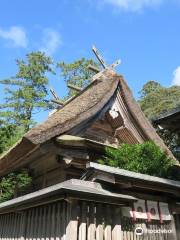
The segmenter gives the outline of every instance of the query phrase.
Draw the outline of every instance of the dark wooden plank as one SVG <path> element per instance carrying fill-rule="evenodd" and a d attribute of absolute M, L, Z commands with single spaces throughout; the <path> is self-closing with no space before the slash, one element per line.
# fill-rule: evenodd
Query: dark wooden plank
<path fill-rule="evenodd" d="M 112 209 L 113 212 L 112 217 L 112 240 L 121 240 L 123 239 L 121 227 L 121 211 L 120 207 L 116 206 L 115 205 Z"/>
<path fill-rule="evenodd" d="M 111 240 L 112 238 L 112 227 L 111 229 L 112 222 L 112 218 L 111 214 L 110 207 L 109 205 L 105 205 L 104 208 L 105 214 L 106 212 L 105 221 L 105 225 L 104 236 L 105 240 Z"/>
<path fill-rule="evenodd" d="M 97 208 L 96 213 L 96 240 L 103 240 L 103 236 L 104 232 L 103 227 L 103 216 L 102 203 L 101 205 L 100 203 L 96 205 L 96 210 Z"/>
<path fill-rule="evenodd" d="M 88 230 L 87 234 L 88 234 L 87 240 L 94 240 L 96 235 L 96 231 L 95 216 L 95 206 L 93 202 L 92 201 L 89 205 L 89 219 Z"/>
<path fill-rule="evenodd" d="M 80 217 L 79 231 L 79 235 L 78 239 L 81 240 L 86 240 L 87 228 L 87 205 L 85 201 L 84 201 L 80 203 L 82 204 L 81 205 L 80 212 L 81 210 Z"/>

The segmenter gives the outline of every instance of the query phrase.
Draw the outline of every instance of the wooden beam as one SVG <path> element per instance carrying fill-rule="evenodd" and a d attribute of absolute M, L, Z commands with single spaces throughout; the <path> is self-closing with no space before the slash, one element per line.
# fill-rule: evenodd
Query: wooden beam
<path fill-rule="evenodd" d="M 98 68 L 90 64 L 89 66 L 88 64 L 88 69 L 89 69 L 95 72 L 95 73 L 99 73 L 101 70 Z"/>
<path fill-rule="evenodd" d="M 57 147 L 55 151 L 57 154 L 63 157 L 73 159 L 71 158 L 75 159 L 84 160 L 89 160 L 89 155 L 87 151 L 83 151 L 79 149 L 65 149 L 59 148 Z"/>
<path fill-rule="evenodd" d="M 115 179 L 114 175 L 107 173 L 97 173 L 99 172 L 95 173 L 96 174 L 92 175 L 92 179 L 90 180 L 96 181 L 94 180 L 99 180 L 104 182 L 108 182 L 114 184 L 115 184 Z"/>
<path fill-rule="evenodd" d="M 107 69 L 108 67 L 102 57 L 99 53 L 96 47 L 94 46 L 92 46 L 92 49 L 97 58 L 103 67 L 103 68 Z"/>
<path fill-rule="evenodd" d="M 51 93 L 56 100 L 59 100 L 59 98 L 54 89 L 51 87 L 50 90 Z"/>
<path fill-rule="evenodd" d="M 66 85 L 69 86 L 67 87 L 71 89 L 79 92 L 83 90 L 82 88 L 71 84 Z"/>
<path fill-rule="evenodd" d="M 82 147 L 86 146 L 85 141 L 85 139 L 77 136 L 67 135 L 60 135 L 60 136 L 56 138 L 56 142 L 61 145 L 69 146 L 74 147 Z"/>
<path fill-rule="evenodd" d="M 107 147 L 113 148 L 111 149 L 116 149 L 116 148 L 110 145 L 105 144 L 89 139 L 76 136 L 70 135 L 61 135 L 58 137 L 56 137 L 56 140 L 57 144 L 64 146 L 69 146 L 75 148 L 86 148 L 90 149 L 92 148 L 101 151 L 105 151 L 103 150 Z"/>
<path fill-rule="evenodd" d="M 114 68 L 121 64 L 121 60 L 119 59 L 115 61 L 110 67 L 110 68 Z"/>
<path fill-rule="evenodd" d="M 59 100 L 52 99 L 51 102 L 55 103 L 61 106 L 64 106 L 64 102 L 62 100 L 58 99 Z"/>
<path fill-rule="evenodd" d="M 121 60 L 120 59 L 116 60 L 113 64 L 109 65 L 107 65 L 102 57 L 99 53 L 96 47 L 94 46 L 93 45 L 92 49 L 97 58 L 105 70 L 106 69 L 113 69 L 119 65 L 121 64 Z M 95 70 L 96 72 L 96 73 L 100 71 L 100 70 L 95 67 L 91 65 L 90 64 L 90 69 L 92 66 L 92 70 Z"/>

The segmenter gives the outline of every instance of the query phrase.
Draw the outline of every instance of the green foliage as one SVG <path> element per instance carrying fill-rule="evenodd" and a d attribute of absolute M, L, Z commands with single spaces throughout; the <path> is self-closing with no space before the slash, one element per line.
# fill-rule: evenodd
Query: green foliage
<path fill-rule="evenodd" d="M 149 119 L 150 120 L 157 117 L 163 113 L 167 112 L 175 108 L 180 106 L 180 86 L 174 86 L 167 88 L 166 88 L 162 86 L 158 83 L 154 81 L 150 81 L 145 84 L 140 92 L 141 96 L 139 101 L 141 108 L 145 114 Z M 165 129 L 157 129 L 157 132 L 164 141 L 165 143 L 170 149 L 177 158 L 180 159 L 179 153 L 176 152 L 176 150 L 179 145 L 180 140 L 179 136 L 175 133 L 173 133 Z"/>
<path fill-rule="evenodd" d="M 106 149 L 106 153 L 103 159 L 99 160 L 99 163 L 104 164 L 111 166 L 116 167 L 127 170 L 136 172 L 150 175 L 155 176 L 167 178 L 172 178 L 171 173 L 171 167 L 175 164 L 174 160 L 170 159 L 159 147 L 152 142 L 146 142 L 142 144 L 136 144 L 132 145 L 126 144 L 122 144 L 118 149 L 108 148 Z"/>
<path fill-rule="evenodd" d="M 19 192 L 23 191 L 28 187 L 31 185 L 32 181 L 32 177 L 31 177 L 26 169 L 22 169 L 21 171 L 17 172 L 11 173 L 4 177 L 0 180 L 0 192 L 1 190 L 0 197 L 0 202 L 3 202 L 11 199 L 16 196 Z"/>
<path fill-rule="evenodd" d="M 67 84 L 71 84 L 75 85 L 79 87 L 83 87 L 87 86 L 90 82 L 90 78 L 95 74 L 90 70 L 88 69 L 88 65 L 93 65 L 97 67 L 100 65 L 91 59 L 80 58 L 82 59 L 77 60 L 72 63 L 69 63 L 61 62 L 56 65 L 61 69 L 61 74 Z M 68 97 L 75 95 L 76 93 L 74 90 L 70 89 L 69 88 Z"/>
<path fill-rule="evenodd" d="M 180 160 L 180 153 L 177 151 L 180 145 L 180 135 L 174 132 L 172 132 L 169 130 L 165 129 L 161 129 L 157 128 L 157 130 L 156 130 L 159 135 L 164 141 L 165 143 L 169 148 L 177 159 Z"/>
<path fill-rule="evenodd" d="M 162 88 L 160 84 L 158 82 L 152 81 L 150 81 L 145 84 L 140 92 L 141 94 L 141 98 L 147 97 L 149 93 L 150 94 L 153 93 L 153 92 L 158 90 L 158 89 Z"/>
<path fill-rule="evenodd" d="M 157 117 L 161 114 L 177 107 L 180 106 L 180 86 L 174 86 L 167 88 L 166 88 L 162 86 L 158 83 L 154 81 L 149 81 L 149 82 L 145 84 L 140 92 L 141 96 L 139 101 L 141 108 L 147 117 L 150 119 Z"/>
<path fill-rule="evenodd" d="M 28 53 L 26 61 L 22 60 L 17 60 L 18 72 L 16 76 L 10 79 L 1 80 L 0 83 L 9 86 L 5 88 L 6 97 L 5 98 L 5 103 L 0 104 L 0 110 L 1 108 L 0 116 L 5 125 L 8 121 L 8 125 L 12 125 L 24 127 L 25 131 L 28 131 L 30 127 L 34 124 L 33 115 L 36 112 L 49 107 L 46 98 L 48 91 L 47 92 L 48 79 L 46 75 L 48 73 L 53 73 L 51 66 L 53 61 L 43 53 L 39 52 L 33 52 L 29 54 Z"/>
<path fill-rule="evenodd" d="M 0 140 L 1 138 L 0 145 L 0 155 L 4 152 L 6 151 L 12 146 L 22 137 L 24 133 L 24 129 L 20 127 L 17 127 L 13 125 L 4 125 L 0 127 Z"/>
<path fill-rule="evenodd" d="M 34 114 L 38 113 L 41 110 L 45 110 L 50 108 L 53 106 L 47 101 L 48 89 L 47 91 L 48 83 L 47 73 L 55 74 L 52 68 L 53 63 L 51 58 L 47 57 L 44 53 L 38 52 L 33 52 L 27 55 L 27 60 L 17 60 L 18 71 L 15 77 L 9 79 L 1 80 L 0 83 L 7 86 L 4 90 L 6 95 L 4 103 L 0 104 L 0 135 L 1 139 L 0 146 L 0 154 L 7 150 L 22 137 L 25 132 L 26 132 L 35 124 L 34 119 Z M 67 83 L 70 83 L 81 87 L 85 87 L 89 83 L 89 79 L 94 75 L 88 68 L 89 63 L 90 64 L 97 66 L 99 65 L 92 60 L 83 58 L 72 63 L 68 64 L 64 62 L 59 63 L 58 66 L 61 69 L 62 75 Z M 68 97 L 74 95 L 75 91 L 69 89 Z"/>

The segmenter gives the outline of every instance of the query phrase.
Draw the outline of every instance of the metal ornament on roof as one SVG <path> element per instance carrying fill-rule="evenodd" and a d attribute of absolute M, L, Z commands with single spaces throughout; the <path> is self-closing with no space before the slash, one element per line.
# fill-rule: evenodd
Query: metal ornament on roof
<path fill-rule="evenodd" d="M 113 69 L 119 65 L 121 64 L 121 60 L 120 59 L 116 60 L 113 64 L 110 65 L 106 64 L 105 60 L 103 58 L 100 54 L 97 48 L 93 45 L 92 47 L 92 51 L 93 51 L 96 57 L 104 69 Z"/>

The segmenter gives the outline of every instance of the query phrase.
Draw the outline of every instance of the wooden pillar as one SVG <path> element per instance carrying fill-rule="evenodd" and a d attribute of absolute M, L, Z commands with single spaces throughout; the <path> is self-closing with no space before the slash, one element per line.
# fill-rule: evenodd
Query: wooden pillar
<path fill-rule="evenodd" d="M 12 240 L 15 240 L 15 236 L 16 236 L 16 230 L 17 230 L 17 213 L 14 214 L 14 223 L 13 223 L 13 236 L 12 236 Z M 5 222 L 6 222 L 6 215 L 4 216 L 5 217 Z M 7 224 L 5 223 L 5 224 Z M 5 225 L 5 226 L 7 226 Z"/>
<path fill-rule="evenodd" d="M 112 235 L 112 240 L 121 240 L 123 239 L 121 227 L 121 211 L 120 207 L 116 206 L 113 209 L 113 218 L 112 216 L 113 220 Z"/>
<path fill-rule="evenodd" d="M 81 215 L 80 219 L 79 234 L 79 240 L 87 240 L 86 237 L 87 220 L 87 206 L 86 202 L 83 201 L 81 204 L 81 211 L 80 215 Z"/>
<path fill-rule="evenodd" d="M 50 209 L 52 209 L 52 205 L 48 205 L 47 213 L 46 226 L 46 233 L 45 238 L 46 240 L 50 240 L 51 230 L 52 223 L 51 220 L 52 222 L 51 218 L 52 214 L 52 210 Z M 34 238 L 33 240 L 35 240 Z"/>
<path fill-rule="evenodd" d="M 103 240 L 103 217 L 102 204 L 97 204 L 96 217 L 97 224 L 96 235 L 96 239 L 99 240 Z"/>
<path fill-rule="evenodd" d="M 111 210 L 109 205 L 106 205 L 104 209 L 105 213 L 106 213 L 105 218 L 105 224 L 104 235 L 104 239 L 107 240 L 111 240 L 112 238 L 111 229 L 112 231 L 111 226 L 112 223 L 111 218 L 112 214 L 111 216 Z"/>
<path fill-rule="evenodd" d="M 22 211 L 21 216 L 20 229 L 19 240 L 24 240 L 25 238 L 25 234 L 26 220 L 26 214 L 27 213 L 23 212 Z"/>
<path fill-rule="evenodd" d="M 58 202 L 57 205 L 57 211 L 55 223 L 56 225 L 56 229 L 55 236 L 56 238 L 54 239 L 59 240 L 61 239 L 61 227 L 62 221 L 61 217 L 62 213 L 61 210 L 62 212 L 61 202 Z"/>
<path fill-rule="evenodd" d="M 41 236 L 41 240 L 45 240 L 46 236 L 46 229 L 47 215 L 47 206 L 43 206 L 42 221 L 42 227 Z"/>
<path fill-rule="evenodd" d="M 56 222 L 55 224 L 56 216 L 56 204 L 53 204 L 52 206 L 51 221 L 51 233 L 50 240 L 55 240 L 55 232 L 56 228 L 55 230 L 56 224 L 55 226 Z"/>
<path fill-rule="evenodd" d="M 65 240 L 66 236 L 66 227 L 67 221 L 66 223 L 67 219 L 67 202 L 63 201 L 61 205 L 61 213 L 62 211 L 61 216 L 61 240 Z"/>
<path fill-rule="evenodd" d="M 174 216 L 175 215 L 171 214 L 171 218 L 172 218 L 171 222 L 171 226 L 172 234 L 170 234 L 171 236 L 171 240 L 177 240 L 178 238 L 177 239 L 176 228 L 175 223 Z"/>
<path fill-rule="evenodd" d="M 25 236 L 26 234 L 25 240 L 28 240 L 30 237 L 30 229 L 31 215 L 31 210 L 28 210 L 26 216 L 26 232 Z M 13 221 L 12 224 L 13 226 Z M 44 240 L 43 238 L 42 240 Z"/>
<path fill-rule="evenodd" d="M 88 231 L 88 235 L 87 240 L 95 240 L 96 231 L 95 218 L 95 207 L 94 203 L 91 202 L 89 205 L 89 220 Z"/>
<path fill-rule="evenodd" d="M 3 229 L 4 227 L 2 240 L 5 240 L 7 235 L 6 226 L 7 228 L 7 215 L 4 215 L 4 224 Z"/>
<path fill-rule="evenodd" d="M 0 215 L 0 240 L 2 239 L 2 235 L 3 225 L 3 217 L 4 216 Z"/>
<path fill-rule="evenodd" d="M 68 205 L 67 212 L 67 219 L 66 236 L 66 240 L 77 240 L 78 234 L 78 202 L 75 200 L 70 199 L 70 201 L 66 204 Z"/>
<path fill-rule="evenodd" d="M 180 214 L 176 214 L 175 217 L 176 228 L 177 240 L 180 240 Z"/>

